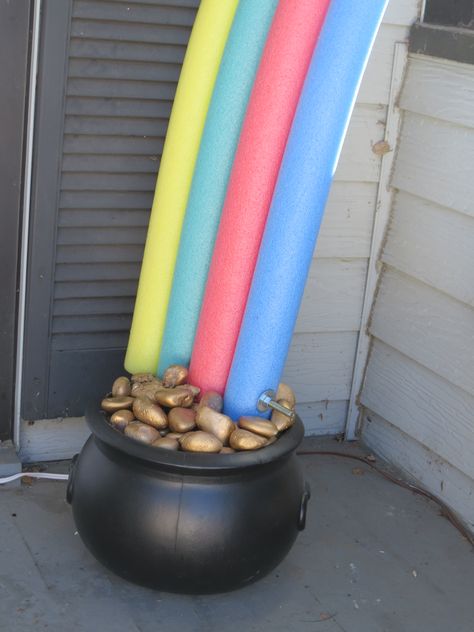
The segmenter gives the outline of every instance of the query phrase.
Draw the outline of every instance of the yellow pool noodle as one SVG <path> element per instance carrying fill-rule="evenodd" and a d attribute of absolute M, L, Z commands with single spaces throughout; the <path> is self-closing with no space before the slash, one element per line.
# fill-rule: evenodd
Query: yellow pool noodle
<path fill-rule="evenodd" d="M 129 373 L 144 372 L 155 373 L 161 344 L 184 216 L 203 129 L 214 85 L 227 38 L 239 0 L 202 0 L 193 27 L 180 76 L 170 119 L 162 156 L 149 224 L 128 346 L 125 361 L 125 368 Z"/>

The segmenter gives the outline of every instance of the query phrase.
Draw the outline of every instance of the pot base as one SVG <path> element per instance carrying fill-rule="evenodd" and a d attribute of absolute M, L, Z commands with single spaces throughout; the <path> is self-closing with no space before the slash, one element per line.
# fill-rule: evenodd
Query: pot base
<path fill-rule="evenodd" d="M 251 454 L 209 455 L 175 453 L 134 443 L 108 426 L 100 412 L 93 412 L 88 419 L 92 434 L 73 466 L 68 487 L 68 495 L 79 534 L 90 551 L 106 567 L 129 581 L 163 591 L 196 594 L 224 592 L 245 586 L 269 573 L 287 554 L 304 522 L 309 493 L 304 484 L 295 451 L 303 436 L 303 428 L 300 420 L 273 445 Z"/>

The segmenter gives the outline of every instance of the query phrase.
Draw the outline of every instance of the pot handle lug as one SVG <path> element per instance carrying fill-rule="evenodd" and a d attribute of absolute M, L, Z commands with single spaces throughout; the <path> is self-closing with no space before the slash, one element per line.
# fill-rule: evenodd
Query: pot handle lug
<path fill-rule="evenodd" d="M 306 481 L 304 485 L 304 490 L 302 495 L 299 514 L 298 521 L 298 530 L 303 531 L 306 525 L 307 509 L 307 504 L 311 497 L 311 492 L 309 484 Z"/>
<path fill-rule="evenodd" d="M 75 454 L 72 459 L 70 464 L 69 471 L 69 477 L 67 485 L 66 494 L 66 499 L 69 504 L 72 504 L 73 493 L 74 483 L 74 478 L 75 468 L 79 455 L 80 454 Z"/>

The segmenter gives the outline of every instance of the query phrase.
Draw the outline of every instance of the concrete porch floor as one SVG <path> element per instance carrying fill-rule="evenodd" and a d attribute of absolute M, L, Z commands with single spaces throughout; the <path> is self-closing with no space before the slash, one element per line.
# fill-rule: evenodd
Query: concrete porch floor
<path fill-rule="evenodd" d="M 440 514 L 434 504 L 394 485 L 363 464 L 335 457 L 301 456 L 306 476 L 312 488 L 307 527 L 284 562 L 268 577 L 240 591 L 217 596 L 191 597 L 158 593 L 129 584 L 105 571 L 90 555 L 75 532 L 70 509 L 65 500 L 65 482 L 41 481 L 19 487 L 0 487 L 0 631 L 12 632 L 29 630 L 107 632 L 201 632 L 304 631 L 341 632 L 472 632 L 474 628 L 474 556 L 469 544 Z M 335 441 L 306 440 L 305 449 L 342 449 Z"/>

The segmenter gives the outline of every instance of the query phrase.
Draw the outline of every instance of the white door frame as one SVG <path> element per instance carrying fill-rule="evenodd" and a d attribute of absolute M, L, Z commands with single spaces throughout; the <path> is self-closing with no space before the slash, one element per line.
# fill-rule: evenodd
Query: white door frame
<path fill-rule="evenodd" d="M 23 367 L 24 357 L 24 344 L 28 258 L 29 234 L 31 199 L 33 156 L 33 149 L 35 126 L 36 96 L 41 16 L 41 0 L 34 0 L 29 81 L 26 126 L 25 161 L 24 174 L 22 220 L 20 248 L 19 283 L 19 292 L 17 326 L 17 338 L 13 431 L 13 442 L 18 452 L 20 448 L 20 435 Z"/>
<path fill-rule="evenodd" d="M 370 346 L 370 338 L 368 327 L 379 278 L 381 265 L 379 259 L 389 219 L 392 204 L 393 192 L 390 183 L 400 128 L 400 110 L 398 106 L 398 101 L 404 77 L 407 60 L 408 48 L 406 42 L 397 42 L 395 45 L 387 117 L 384 140 L 387 144 L 388 151 L 383 155 L 377 196 L 366 282 L 363 304 L 359 337 L 356 352 L 345 432 L 345 439 L 350 440 L 356 439 L 357 429 L 360 414 L 359 403 L 359 396 L 363 384 Z"/>

